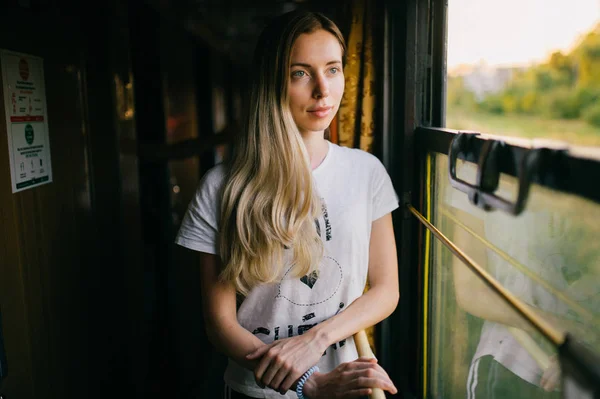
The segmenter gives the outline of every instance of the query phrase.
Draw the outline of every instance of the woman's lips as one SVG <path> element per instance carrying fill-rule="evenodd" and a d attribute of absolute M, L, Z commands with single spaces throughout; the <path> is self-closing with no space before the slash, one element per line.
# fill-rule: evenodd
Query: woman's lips
<path fill-rule="evenodd" d="M 329 114 L 333 107 L 320 107 L 308 111 L 310 114 L 320 118 L 326 117 Z"/>

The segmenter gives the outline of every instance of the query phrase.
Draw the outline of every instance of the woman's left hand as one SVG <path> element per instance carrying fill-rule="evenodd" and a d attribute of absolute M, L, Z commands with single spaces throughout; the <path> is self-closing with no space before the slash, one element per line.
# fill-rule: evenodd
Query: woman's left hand
<path fill-rule="evenodd" d="M 556 356 L 553 356 L 548 367 L 544 371 L 542 376 L 540 380 L 540 384 L 541 388 L 548 392 L 551 392 L 555 390 L 559 387 L 561 378 L 561 370 L 560 365 Z"/>
<path fill-rule="evenodd" d="M 267 345 L 262 346 L 245 357 L 249 360 L 260 360 L 254 371 L 256 381 L 259 386 L 266 386 L 279 392 L 285 394 L 300 377 L 311 367 L 316 365 L 326 349 L 323 343 L 312 334 L 306 333 L 299 336 L 279 340 Z"/>

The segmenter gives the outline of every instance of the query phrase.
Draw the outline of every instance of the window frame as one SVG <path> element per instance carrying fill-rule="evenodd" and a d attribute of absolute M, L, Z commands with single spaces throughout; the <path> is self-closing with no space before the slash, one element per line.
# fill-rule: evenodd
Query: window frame
<path fill-rule="evenodd" d="M 427 215 L 426 159 L 430 152 L 448 155 L 451 142 L 461 132 L 445 127 L 446 88 L 447 78 L 447 18 L 448 0 L 406 0 L 401 2 L 385 0 L 383 109 L 382 159 L 389 172 L 401 202 L 401 209 L 394 213 L 395 232 L 398 244 L 400 303 L 395 312 L 377 327 L 377 350 L 380 362 L 390 375 L 405 398 L 421 398 L 427 395 L 427 360 L 425 355 L 428 343 L 425 334 L 428 323 L 423 297 L 428 291 L 428 267 L 424 264 L 426 247 L 425 228 L 406 210 L 406 204 L 411 204 L 422 214 Z M 573 147 L 573 151 L 562 151 L 553 164 L 533 175 L 531 182 L 559 191 L 573 194 L 600 202 L 600 185 L 593 185 L 594 177 L 600 177 L 600 155 L 583 155 Z M 466 154 L 459 154 L 459 159 L 472 161 L 478 159 L 483 143 L 488 140 L 501 139 L 517 160 L 531 149 L 529 143 L 518 139 L 486 135 L 479 135 L 473 139 L 473 145 Z M 499 164 L 499 173 L 517 176 L 516 165 L 502 158 Z"/>

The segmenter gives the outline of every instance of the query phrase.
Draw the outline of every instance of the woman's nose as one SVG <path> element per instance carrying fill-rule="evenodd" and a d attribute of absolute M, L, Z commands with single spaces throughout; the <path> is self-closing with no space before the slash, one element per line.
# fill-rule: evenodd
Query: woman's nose
<path fill-rule="evenodd" d="M 319 77 L 316 81 L 313 95 L 314 95 L 315 98 L 320 98 L 327 97 L 329 94 L 329 83 L 325 77 Z"/>

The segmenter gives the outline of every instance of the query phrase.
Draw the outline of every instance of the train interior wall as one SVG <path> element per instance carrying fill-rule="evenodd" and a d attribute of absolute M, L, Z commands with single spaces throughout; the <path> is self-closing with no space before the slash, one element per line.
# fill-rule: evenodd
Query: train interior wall
<path fill-rule="evenodd" d="M 252 36 L 236 44 L 202 19 L 194 24 L 186 20 L 191 2 L 130 1 L 87 4 L 64 0 L 11 0 L 1 5 L 0 49 L 42 58 L 43 62 L 53 182 L 12 193 L 8 138 L 10 124 L 5 115 L 4 90 L 11 90 L 6 81 L 0 87 L 0 316 L 6 360 L 0 391 L 8 399 L 107 397 L 182 398 L 218 397 L 225 360 L 210 347 L 203 330 L 197 256 L 172 244 L 179 223 L 203 173 L 223 157 L 231 133 L 238 124 L 244 101 Z M 224 31 L 240 24 L 252 25 L 254 34 L 268 18 L 288 9 L 296 3 L 272 1 L 256 7 L 254 14 L 233 9 L 234 1 L 213 12 Z M 313 9 L 325 12 L 335 19 L 348 9 L 342 6 L 330 8 L 308 2 Z M 217 7 L 218 2 L 196 2 L 195 9 Z"/>

